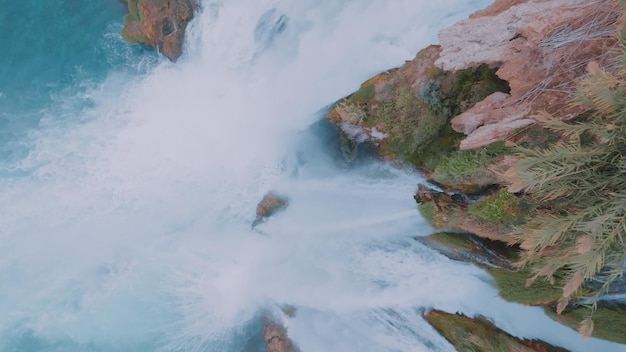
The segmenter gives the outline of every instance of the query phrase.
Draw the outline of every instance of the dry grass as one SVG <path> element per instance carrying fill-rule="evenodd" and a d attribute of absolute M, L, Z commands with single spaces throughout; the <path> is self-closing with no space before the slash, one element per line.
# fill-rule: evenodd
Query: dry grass
<path fill-rule="evenodd" d="M 563 101 L 569 101 L 574 95 L 576 90 L 574 80 L 582 78 L 586 75 L 585 68 L 592 61 L 598 62 L 602 67 L 610 67 L 613 61 L 614 54 L 612 48 L 616 45 L 615 34 L 617 26 L 621 21 L 623 11 L 618 0 L 598 0 L 578 5 L 584 15 L 574 21 L 564 23 L 543 40 L 541 40 L 531 56 L 538 56 L 540 60 L 532 60 L 533 62 L 542 61 L 545 71 L 544 78 L 533 87 L 527 91 L 516 101 L 510 104 L 525 102 L 534 103 L 543 93 L 554 93 L 563 95 Z"/>

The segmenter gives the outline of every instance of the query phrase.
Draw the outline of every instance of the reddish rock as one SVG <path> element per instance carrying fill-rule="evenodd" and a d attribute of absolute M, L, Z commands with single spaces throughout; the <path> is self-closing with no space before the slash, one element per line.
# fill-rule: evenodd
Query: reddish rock
<path fill-rule="evenodd" d="M 187 25 L 193 18 L 194 14 L 194 10 L 197 6 L 196 0 L 126 0 L 128 6 L 129 12 L 124 19 L 124 27 L 122 31 L 122 35 L 124 39 L 131 43 L 139 43 L 157 48 L 161 53 L 172 61 L 176 61 L 182 53 L 182 47 L 184 40 L 185 32 Z"/>
<path fill-rule="evenodd" d="M 591 1 L 581 0 L 498 0 L 489 7 L 476 13 L 469 18 L 441 31 L 439 37 L 442 49 L 436 64 L 446 70 L 459 70 L 484 64 L 498 68 L 497 75 L 508 82 L 511 89 L 510 96 L 505 98 L 498 96 L 495 102 L 493 96 L 453 120 L 453 129 L 469 135 L 460 145 L 460 149 L 476 149 L 497 141 L 508 139 L 521 128 L 533 123 L 532 116 L 538 112 L 547 111 L 558 118 L 567 119 L 580 114 L 582 110 L 569 104 L 575 90 L 574 81 L 585 74 L 586 63 L 596 61 L 602 66 L 610 62 L 609 49 L 615 45 L 614 33 L 621 14 L 618 1 L 610 0 Z"/>
<path fill-rule="evenodd" d="M 262 223 L 269 217 L 286 208 L 288 204 L 287 198 L 279 195 L 274 192 L 270 191 L 262 199 L 257 206 L 256 211 L 256 218 L 252 224 L 252 228 L 253 228 Z"/>
<path fill-rule="evenodd" d="M 264 339 L 267 345 L 268 352 L 297 352 L 293 344 L 289 338 L 288 339 L 287 333 L 284 327 L 275 323 L 271 321 L 266 321 L 264 329 Z"/>

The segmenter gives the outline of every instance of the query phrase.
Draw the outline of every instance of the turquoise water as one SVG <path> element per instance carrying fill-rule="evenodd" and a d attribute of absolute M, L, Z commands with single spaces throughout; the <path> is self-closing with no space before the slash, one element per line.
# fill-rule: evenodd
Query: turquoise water
<path fill-rule="evenodd" d="M 28 152 L 28 142 L 24 140 L 30 130 L 38 127 L 43 118 L 49 123 L 62 123 L 69 118 L 75 119 L 77 110 L 93 107 L 93 96 L 90 91 L 99 85 L 112 70 L 121 70 L 130 75 L 140 73 L 156 61 L 156 54 L 140 46 L 130 46 L 123 42 L 118 34 L 121 29 L 121 19 L 126 10 L 124 2 L 116 0 L 54 0 L 22 0 L 18 1 L 2 0 L 0 4 L 0 42 L 2 46 L 0 57 L 0 157 L 3 161 L 16 159 Z"/>

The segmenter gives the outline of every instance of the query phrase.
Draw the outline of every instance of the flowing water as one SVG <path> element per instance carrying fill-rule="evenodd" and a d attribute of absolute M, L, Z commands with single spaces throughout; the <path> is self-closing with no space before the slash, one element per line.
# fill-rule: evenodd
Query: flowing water
<path fill-rule="evenodd" d="M 421 175 L 365 158 L 347 161 L 339 155 L 334 128 L 319 121 L 321 108 L 350 92 L 369 76 L 412 58 L 419 49 L 436 40 L 436 31 L 489 4 L 488 0 L 392 1 L 376 0 L 326 1 L 240 0 L 206 1 L 190 28 L 184 57 L 175 65 L 159 57 L 154 51 L 124 43 L 119 34 L 125 4 L 116 0 L 0 0 L 0 38 L 4 48 L 0 57 L 0 351 L 38 352 L 119 351 L 263 351 L 262 316 L 269 314 L 282 321 L 301 351 L 454 351 L 421 317 L 423 310 L 433 308 L 484 314 L 515 335 L 542 338 L 575 350 L 620 351 L 624 347 L 592 339 L 582 340 L 572 331 L 549 320 L 540 309 L 502 302 L 485 273 L 472 265 L 450 261 L 411 238 L 430 234 L 430 229 L 417 213 L 412 196 Z M 251 231 L 256 204 L 269 189 L 289 196 L 289 209 Z M 296 308 L 295 317 L 286 317 L 280 309 L 286 304 Z"/>

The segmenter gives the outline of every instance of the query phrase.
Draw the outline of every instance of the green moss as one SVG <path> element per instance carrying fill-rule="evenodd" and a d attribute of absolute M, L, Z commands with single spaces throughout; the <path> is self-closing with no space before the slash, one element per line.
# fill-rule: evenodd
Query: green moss
<path fill-rule="evenodd" d="M 439 71 L 436 76 L 424 84 L 420 93 L 421 97 L 431 108 L 435 113 L 444 118 L 449 119 L 463 112 L 489 95 L 497 91 L 508 93 L 510 89 L 507 82 L 498 78 L 495 70 L 484 64 L 477 67 L 455 72 L 451 72 Z"/>
<path fill-rule="evenodd" d="M 418 205 L 418 210 L 421 215 L 431 227 L 436 228 L 437 228 L 436 223 L 435 217 L 436 211 L 434 207 L 434 203 L 433 202 L 429 202 L 427 203 L 423 203 Z"/>
<path fill-rule="evenodd" d="M 139 10 L 139 6 L 143 0 L 127 0 L 128 9 L 128 13 L 124 16 L 123 21 L 123 28 L 121 32 L 123 39 L 127 42 L 132 44 L 141 43 L 146 43 L 148 39 L 144 36 L 130 36 L 126 29 L 134 22 L 142 22 L 142 14 Z"/>
<path fill-rule="evenodd" d="M 556 302 L 562 295 L 562 289 L 557 285 L 553 285 L 542 280 L 536 280 L 530 287 L 526 287 L 526 281 L 533 275 L 527 271 L 513 271 L 497 268 L 488 268 L 487 270 L 494 279 L 496 287 L 498 288 L 500 296 L 504 299 L 508 301 L 521 303 L 527 305 L 541 305 Z"/>
<path fill-rule="evenodd" d="M 527 351 L 531 350 L 548 352 L 565 351 L 564 349 L 558 348 L 541 341 L 533 340 L 521 340 L 500 329 L 485 317 L 479 316 L 473 319 L 460 314 L 452 314 L 440 311 L 431 311 L 423 317 L 454 346 L 457 351 L 468 352 L 491 352 L 514 351 Z"/>
<path fill-rule="evenodd" d="M 436 138 L 446 123 L 446 121 L 440 118 L 432 112 L 430 108 L 406 86 L 399 87 L 398 95 L 395 100 L 387 101 L 382 103 L 378 113 L 382 121 L 384 130 L 389 133 L 389 149 L 395 154 L 409 161 L 413 161 L 413 156 L 421 150 Z"/>
<path fill-rule="evenodd" d="M 350 103 L 357 104 L 363 104 L 375 97 L 375 86 L 372 84 L 370 84 L 360 88 L 358 91 L 347 97 L 347 99 Z"/>
<path fill-rule="evenodd" d="M 594 329 L 592 335 L 594 337 L 619 343 L 626 344 L 626 309 L 622 307 L 600 307 L 593 313 Z M 553 319 L 573 329 L 577 330 L 580 322 L 588 316 L 590 312 L 588 307 L 578 306 L 580 307 L 566 309 L 561 315 L 557 315 L 553 307 L 546 307 L 544 311 Z"/>
<path fill-rule="evenodd" d="M 482 183 L 492 184 L 494 180 L 491 180 L 491 173 L 487 170 L 487 166 L 494 162 L 496 154 L 490 153 L 486 147 L 480 150 L 464 151 L 459 151 L 455 152 L 450 156 L 441 160 L 437 165 L 431 177 L 436 182 L 446 185 L 465 182 L 481 182 L 480 179 L 485 179 Z"/>
<path fill-rule="evenodd" d="M 499 191 L 471 205 L 468 209 L 470 214 L 482 220 L 490 222 L 505 222 L 518 223 L 522 215 L 520 209 L 518 200 L 515 195 L 504 190 L 499 190 Z"/>
<path fill-rule="evenodd" d="M 409 153 L 402 154 L 406 160 L 430 171 L 434 170 L 441 161 L 446 159 L 458 151 L 458 146 L 464 135 L 452 130 L 449 121 L 455 116 L 463 112 L 496 91 L 509 92 L 510 89 L 506 81 L 500 80 L 495 74 L 495 70 L 485 65 L 456 72 L 439 71 L 432 73 L 436 76 L 424 84 L 419 94 L 422 101 L 428 106 L 431 113 L 439 117 L 436 121 L 442 124 L 436 129 L 437 135 L 420 148 L 415 148 Z"/>
<path fill-rule="evenodd" d="M 429 236 L 429 239 L 435 242 L 443 245 L 450 248 L 463 250 L 464 251 L 471 252 L 475 250 L 476 246 L 471 239 L 464 234 L 460 233 L 442 232 L 438 232 L 433 234 Z"/>

